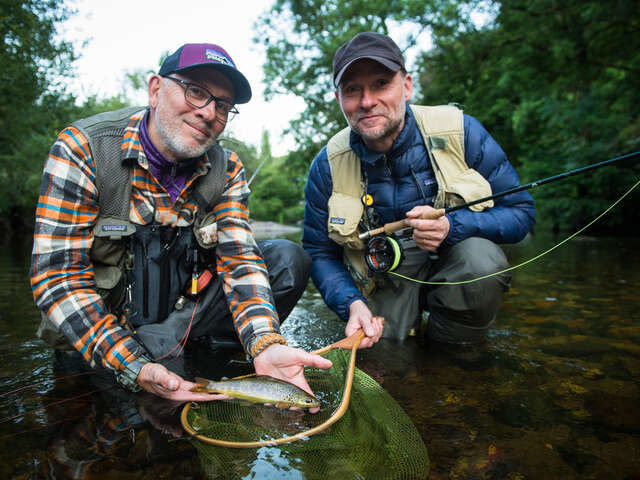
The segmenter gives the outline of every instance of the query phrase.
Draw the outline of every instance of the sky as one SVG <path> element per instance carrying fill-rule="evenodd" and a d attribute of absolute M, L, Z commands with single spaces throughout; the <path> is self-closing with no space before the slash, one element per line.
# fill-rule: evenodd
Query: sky
<path fill-rule="evenodd" d="M 74 65 L 75 74 L 69 88 L 81 101 L 94 93 L 101 97 L 110 97 L 122 91 L 126 73 L 138 70 L 158 72 L 160 58 L 167 52 L 172 52 L 185 43 L 212 43 L 220 45 L 230 54 L 239 69 L 251 83 L 253 96 L 248 104 L 237 106 L 240 112 L 226 128 L 237 138 L 259 148 L 263 130 L 269 131 L 272 153 L 279 157 L 294 148 L 292 137 L 283 137 L 283 131 L 304 107 L 303 101 L 293 96 L 280 95 L 268 103 L 263 99 L 262 68 L 266 58 L 262 45 L 253 43 L 254 30 L 253 25 L 260 14 L 270 8 L 274 0 L 186 0 L 180 1 L 152 0 L 77 0 L 74 5 L 78 13 L 63 24 L 60 32 L 64 39 L 73 41 L 80 58 Z M 139 103 L 146 105 L 147 99 L 146 92 L 133 98 Z"/>
<path fill-rule="evenodd" d="M 253 42 L 255 21 L 264 12 L 269 10 L 275 0 L 69 0 L 78 12 L 62 25 L 60 33 L 65 40 L 72 41 L 80 58 L 74 63 L 75 71 L 69 89 L 81 101 L 92 95 L 110 97 L 124 91 L 126 73 L 137 71 L 158 71 L 160 58 L 168 52 L 172 53 L 184 43 L 212 43 L 220 45 L 230 54 L 239 69 L 249 80 L 253 94 L 251 101 L 238 107 L 240 113 L 227 126 L 226 132 L 242 141 L 260 147 L 263 131 L 268 131 L 272 153 L 277 156 L 283 155 L 296 148 L 292 138 L 283 134 L 290 121 L 305 109 L 303 100 L 292 95 L 278 95 L 269 102 L 265 102 L 262 70 L 266 57 L 262 44 Z M 389 22 L 389 33 L 402 48 L 404 39 L 410 32 L 411 26 Z M 418 47 L 406 52 L 407 67 L 411 67 L 416 53 L 427 48 L 431 42 L 427 32 L 419 37 Z M 147 105 L 147 96 L 145 91 L 132 98 L 137 104 Z M 332 98 L 332 92 L 328 92 L 328 98 Z"/>

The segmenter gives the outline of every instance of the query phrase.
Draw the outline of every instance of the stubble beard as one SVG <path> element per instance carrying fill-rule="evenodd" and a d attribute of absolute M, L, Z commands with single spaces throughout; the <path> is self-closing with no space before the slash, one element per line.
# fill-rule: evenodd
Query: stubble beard
<path fill-rule="evenodd" d="M 399 133 L 405 117 L 406 109 L 404 102 L 399 109 L 399 113 L 398 118 L 394 120 L 388 119 L 388 123 L 375 129 L 364 130 L 357 125 L 352 125 L 349 121 L 352 130 L 363 138 L 365 143 L 378 142 L 387 138 L 391 138 L 395 139 Z"/>
<path fill-rule="evenodd" d="M 163 117 L 160 106 L 154 111 L 154 117 L 156 128 L 165 146 L 177 161 L 200 157 L 212 147 L 216 139 L 215 137 L 208 139 L 206 143 L 202 144 L 190 145 L 180 139 L 182 134 L 180 130 L 179 119 L 176 120 L 176 123 L 168 122 L 165 123 Z"/>
<path fill-rule="evenodd" d="M 356 133 L 362 137 L 365 142 L 376 142 L 384 139 L 390 137 L 394 136 L 398 134 L 403 120 L 403 117 L 397 120 L 392 122 L 373 130 L 368 130 L 366 131 L 356 126 L 352 126 L 352 128 Z"/>

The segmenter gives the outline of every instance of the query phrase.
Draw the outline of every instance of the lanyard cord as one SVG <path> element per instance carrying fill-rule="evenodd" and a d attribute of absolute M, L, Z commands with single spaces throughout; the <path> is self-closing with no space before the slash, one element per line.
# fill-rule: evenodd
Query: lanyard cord
<path fill-rule="evenodd" d="M 423 281 L 409 277 L 393 272 L 388 272 L 388 273 L 412 282 L 428 285 L 457 285 L 466 284 L 481 280 L 520 268 L 540 258 L 554 250 L 581 233 L 592 225 L 610 211 L 636 188 L 640 183 L 640 179 L 616 201 L 603 212 L 585 226 L 576 232 L 552 247 L 530 259 L 519 264 L 496 272 L 473 279 L 451 282 L 437 282 Z"/>

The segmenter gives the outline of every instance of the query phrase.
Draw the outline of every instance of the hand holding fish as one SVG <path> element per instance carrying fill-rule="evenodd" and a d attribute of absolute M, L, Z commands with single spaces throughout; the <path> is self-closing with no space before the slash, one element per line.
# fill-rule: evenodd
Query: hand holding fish
<path fill-rule="evenodd" d="M 332 362 L 318 355 L 312 354 L 301 349 L 291 347 L 279 344 L 272 344 L 257 356 L 254 360 L 254 367 L 257 375 L 264 375 L 283 380 L 299 387 L 303 390 L 313 395 L 313 393 L 307 381 L 304 376 L 304 366 L 309 366 L 323 369 L 327 369 L 332 366 Z M 309 410 L 309 412 L 314 413 L 320 409 L 316 407 Z"/>
<path fill-rule="evenodd" d="M 140 371 L 136 382 L 146 391 L 166 399 L 184 402 L 185 401 L 202 401 L 221 400 L 229 398 L 228 396 L 221 394 L 197 393 L 190 390 L 198 385 L 185 380 L 178 375 L 170 371 L 160 364 L 151 362 L 144 365 Z"/>
<path fill-rule="evenodd" d="M 382 334 L 384 321 L 382 317 L 374 317 L 370 310 L 364 302 L 360 300 L 356 300 L 349 306 L 349 319 L 344 333 L 348 337 L 361 328 L 364 332 L 366 336 L 359 345 L 359 348 L 367 348 L 373 346 L 380 338 Z"/>

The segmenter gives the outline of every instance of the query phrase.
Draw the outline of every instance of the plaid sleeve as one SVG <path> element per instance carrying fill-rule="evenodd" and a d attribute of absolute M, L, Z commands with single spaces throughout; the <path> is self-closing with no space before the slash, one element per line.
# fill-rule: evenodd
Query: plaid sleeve
<path fill-rule="evenodd" d="M 50 152 L 44 168 L 42 184 L 37 206 L 31 269 L 31 286 L 36 305 L 43 311 L 47 318 L 83 356 L 93 367 L 99 365 L 116 370 L 121 370 L 143 350 L 128 330 L 120 327 L 115 316 L 107 312 L 102 299 L 96 290 L 93 267 L 90 258 L 90 250 L 93 243 L 93 228 L 98 216 L 97 192 L 95 184 L 95 167 L 86 138 L 76 128 L 70 127 L 60 133 Z"/>
<path fill-rule="evenodd" d="M 226 177 L 226 189 L 214 210 L 218 225 L 217 271 L 222 280 L 227 299 L 234 321 L 235 328 L 246 351 L 251 352 L 252 347 L 259 337 L 275 333 L 279 335 L 279 321 L 269 281 L 265 263 L 255 241 L 249 225 L 249 213 L 248 206 L 249 189 L 247 184 L 243 165 L 235 153 L 230 152 L 228 158 L 228 167 Z"/>

